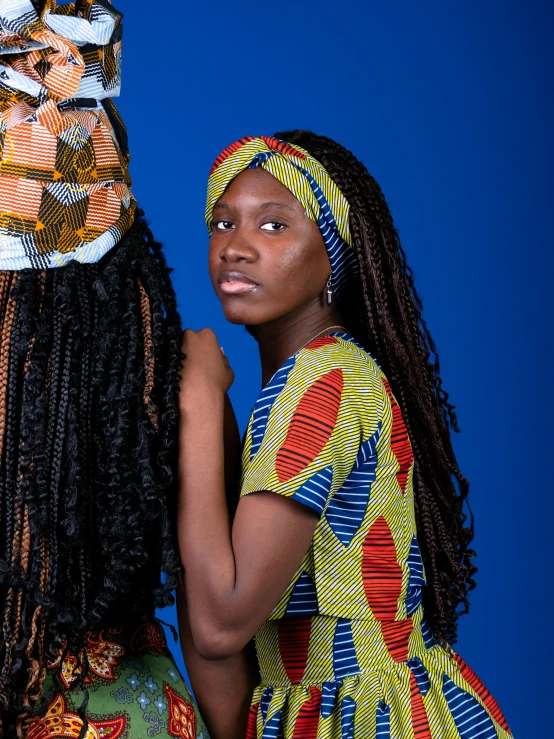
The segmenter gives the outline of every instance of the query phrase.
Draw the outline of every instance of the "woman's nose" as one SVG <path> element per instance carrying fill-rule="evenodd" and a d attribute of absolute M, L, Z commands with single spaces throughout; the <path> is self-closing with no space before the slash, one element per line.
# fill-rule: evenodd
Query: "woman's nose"
<path fill-rule="evenodd" d="M 241 262 L 239 261 L 253 262 L 257 259 L 258 253 L 251 240 L 246 237 L 247 236 L 238 230 L 233 233 L 231 238 L 228 238 L 220 250 L 219 254 L 221 261 L 234 262 Z"/>

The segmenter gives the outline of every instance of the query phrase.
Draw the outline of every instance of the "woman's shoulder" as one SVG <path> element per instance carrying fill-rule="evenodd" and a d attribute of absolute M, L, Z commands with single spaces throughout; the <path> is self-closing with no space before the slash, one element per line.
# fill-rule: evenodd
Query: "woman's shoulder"
<path fill-rule="evenodd" d="M 374 425 L 375 418 L 380 417 L 385 411 L 387 401 L 384 375 L 377 362 L 370 353 L 348 334 L 337 333 L 315 339 L 298 352 L 290 361 L 278 407 L 289 404 L 295 408 L 301 399 L 304 406 L 312 412 L 320 413 L 333 408 L 352 422 L 355 416 L 365 428 L 366 423 Z"/>
<path fill-rule="evenodd" d="M 334 372 L 338 376 L 342 377 L 343 383 L 365 385 L 376 383 L 381 384 L 384 376 L 377 362 L 372 355 L 351 336 L 342 332 L 317 338 L 297 353 L 294 364 L 297 371 L 294 375 L 304 374 L 308 380 L 316 379 L 329 372 Z"/>
<path fill-rule="evenodd" d="M 386 400 L 382 379 L 383 375 L 374 358 L 348 334 L 333 334 L 313 340 L 291 357 L 275 374 L 261 392 L 252 411 L 249 431 L 252 437 L 253 453 L 258 449 L 268 429 L 280 433 L 287 428 L 293 418 L 322 417 L 330 426 L 334 426 L 338 415 L 352 422 L 356 417 L 365 427 L 368 413 L 371 417 L 381 414 Z"/>

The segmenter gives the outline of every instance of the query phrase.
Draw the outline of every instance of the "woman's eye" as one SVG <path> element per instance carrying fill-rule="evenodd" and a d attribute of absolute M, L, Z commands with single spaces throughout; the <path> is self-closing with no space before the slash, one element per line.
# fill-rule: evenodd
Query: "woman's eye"
<path fill-rule="evenodd" d="M 280 231 L 284 229 L 285 225 L 279 222 L 269 222 L 264 224 L 260 227 L 264 230 L 273 231 Z"/>
<path fill-rule="evenodd" d="M 228 230 L 232 228 L 234 224 L 228 221 L 217 221 L 215 224 L 216 229 L 223 230 Z"/>

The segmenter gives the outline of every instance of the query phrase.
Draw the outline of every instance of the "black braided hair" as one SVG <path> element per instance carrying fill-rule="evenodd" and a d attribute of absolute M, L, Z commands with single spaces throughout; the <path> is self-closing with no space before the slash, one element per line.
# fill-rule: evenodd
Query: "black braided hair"
<path fill-rule="evenodd" d="M 308 131 L 292 130 L 276 133 L 274 137 L 305 149 L 324 166 L 350 205 L 350 227 L 359 265 L 358 285 L 339 306 L 349 327 L 357 338 L 380 362 L 402 411 L 415 456 L 414 487 L 418 538 L 428 583 L 423 600 L 425 618 L 439 640 L 451 643 L 456 641 L 458 616 L 469 611 L 468 592 L 476 586 L 473 577 L 477 569 L 470 560 L 476 555 L 469 546 L 473 536 L 473 518 L 468 506 L 470 521 L 464 511 L 469 485 L 459 469 L 451 442 L 451 430 L 458 431 L 455 410 L 442 386 L 438 353 L 422 314 L 422 303 L 381 188 L 362 163 L 349 151 L 329 138 Z"/>
<path fill-rule="evenodd" d="M 181 328 L 176 299 L 163 253 L 139 211 L 136 221 L 117 246 L 95 264 L 72 263 L 58 269 L 0 273 L 0 607 L 3 613 L 0 645 L 0 731 L 11 738 L 51 698 L 42 691 L 48 663 L 59 662 L 60 653 L 72 654 L 78 666 L 74 687 L 84 686 L 87 668 L 86 633 L 109 626 L 117 627 L 172 603 L 179 562 L 172 522 L 176 505 L 177 402 Z M 80 713 L 84 715 L 87 699 L 86 690 Z"/>

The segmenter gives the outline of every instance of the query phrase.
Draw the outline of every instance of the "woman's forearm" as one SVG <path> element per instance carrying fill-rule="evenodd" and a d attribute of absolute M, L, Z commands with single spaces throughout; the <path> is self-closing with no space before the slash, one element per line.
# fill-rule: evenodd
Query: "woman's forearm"
<path fill-rule="evenodd" d="M 224 475 L 224 395 L 206 391 L 196 387 L 195 392 L 181 397 L 181 425 L 180 432 L 178 532 L 180 552 L 186 571 L 186 593 L 189 604 L 189 616 L 195 643 L 202 655 L 215 649 L 215 654 L 225 650 L 225 646 L 214 644 L 213 634 L 218 633 L 224 642 L 227 629 L 232 626 L 233 614 L 232 606 L 236 577 L 231 535 L 231 525 L 226 501 Z M 210 638 L 202 639 L 207 632 Z"/>
<path fill-rule="evenodd" d="M 185 594 L 181 584 L 177 591 L 180 642 L 188 673 L 200 711 L 212 739 L 244 739 L 250 703 L 254 688 L 259 681 L 254 651 L 251 646 L 234 656 L 219 660 L 207 660 L 201 657 L 193 644 L 188 617 Z"/>
<path fill-rule="evenodd" d="M 181 557 L 185 570 L 185 590 L 191 631 L 195 647 L 203 658 L 220 659 L 238 654 L 249 642 L 268 617 L 291 581 L 309 547 L 318 520 L 314 510 L 265 489 L 241 498 L 232 527 L 227 505 L 225 483 L 225 453 L 234 447 L 226 442 L 225 409 L 232 411 L 225 396 L 232 380 L 232 372 L 220 353 L 214 333 L 204 329 L 198 333 L 186 331 L 183 346 L 185 355 L 179 403 L 180 419 L 178 539 Z"/>

